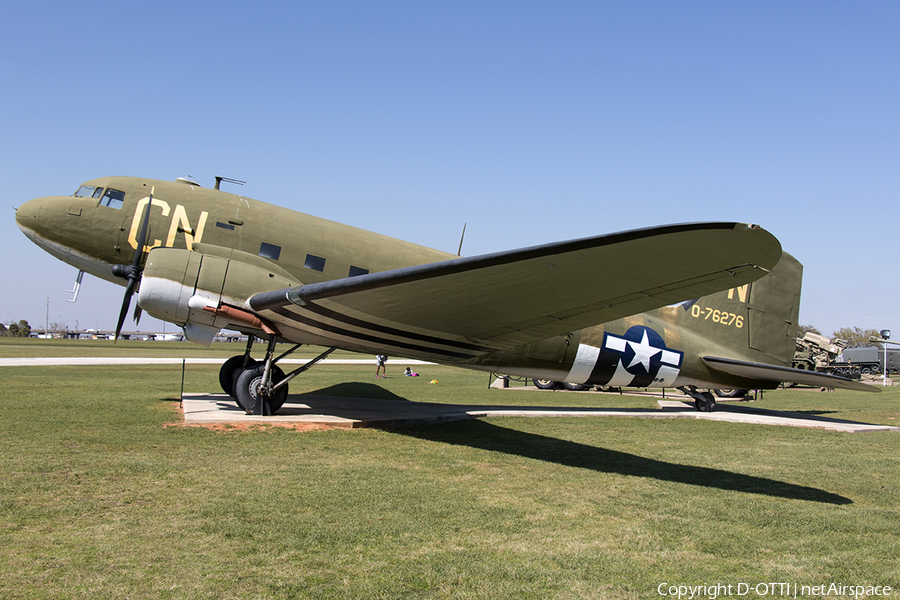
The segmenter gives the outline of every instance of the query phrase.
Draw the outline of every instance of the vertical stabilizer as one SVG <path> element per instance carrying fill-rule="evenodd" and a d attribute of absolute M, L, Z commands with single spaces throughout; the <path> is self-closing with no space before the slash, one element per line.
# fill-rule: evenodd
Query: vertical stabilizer
<path fill-rule="evenodd" d="M 796 338 L 798 327 L 802 274 L 802 265 L 793 257 L 785 252 L 782 258 L 769 275 L 751 284 L 749 303 L 750 347 L 761 352 L 785 365 L 790 365 L 796 348 Z"/>
<path fill-rule="evenodd" d="M 802 265 L 791 255 L 784 253 L 781 259 L 768 275 L 752 283 L 707 296 L 684 304 L 678 319 L 681 325 L 695 333 L 698 337 L 723 349 L 730 349 L 729 355 L 739 356 L 745 359 L 786 366 L 791 364 L 796 344 L 802 276 Z"/>

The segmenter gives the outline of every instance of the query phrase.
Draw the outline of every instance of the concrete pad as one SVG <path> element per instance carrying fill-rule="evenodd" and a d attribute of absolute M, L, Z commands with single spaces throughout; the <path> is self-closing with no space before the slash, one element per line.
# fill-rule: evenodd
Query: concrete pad
<path fill-rule="evenodd" d="M 551 407 L 437 404 L 394 400 L 339 397 L 309 394 L 291 395 L 278 414 L 268 417 L 247 415 L 237 407 L 233 399 L 224 394 L 184 394 L 183 401 L 185 425 L 209 425 L 216 424 L 237 426 L 251 424 L 294 425 L 312 425 L 343 428 L 392 428 L 479 418 L 508 416 L 523 417 L 594 417 L 687 418 L 770 425 L 784 425 L 815 428 L 846 432 L 881 431 L 900 431 L 900 428 L 851 422 L 823 417 L 758 409 L 741 406 L 718 406 L 714 413 L 703 413 L 695 410 L 691 403 L 659 400 L 659 408 L 636 409 L 565 407 Z"/>
<path fill-rule="evenodd" d="M 717 402 L 714 412 L 708 413 L 700 412 L 694 408 L 693 403 L 678 401 L 669 401 L 659 400 L 658 404 L 664 411 L 677 413 L 691 418 L 740 423 L 745 423 L 813 428 L 853 433 L 879 431 L 900 431 L 900 427 L 896 427 L 863 423 L 800 413 L 795 413 L 756 408 L 747 406 L 725 406 Z"/>

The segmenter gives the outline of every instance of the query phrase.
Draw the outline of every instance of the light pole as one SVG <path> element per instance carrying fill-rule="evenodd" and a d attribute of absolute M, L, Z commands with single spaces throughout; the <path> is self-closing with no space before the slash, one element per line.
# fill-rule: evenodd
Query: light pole
<path fill-rule="evenodd" d="M 887 349 L 887 344 L 895 344 L 900 345 L 900 342 L 893 342 L 888 340 L 891 336 L 891 331 L 887 329 L 880 331 L 881 339 L 874 336 L 869 336 L 869 341 L 881 343 L 883 344 L 883 385 L 887 386 L 887 364 L 888 360 Z"/>

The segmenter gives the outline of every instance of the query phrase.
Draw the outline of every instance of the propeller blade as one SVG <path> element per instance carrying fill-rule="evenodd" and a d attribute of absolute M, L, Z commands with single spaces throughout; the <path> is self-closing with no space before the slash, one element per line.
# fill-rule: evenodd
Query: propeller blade
<path fill-rule="evenodd" d="M 131 297 L 133 294 L 137 281 L 137 277 L 128 276 L 129 278 L 122 306 L 120 312 L 115 333 L 114 342 L 118 340 L 123 325 L 129 309 Z"/>
<path fill-rule="evenodd" d="M 114 273 L 118 276 L 126 275 L 128 280 L 125 293 L 116 328 L 114 342 L 118 340 L 123 325 L 130 306 L 131 298 L 141 277 L 142 271 L 140 264 L 147 238 L 149 226 L 150 214 L 155 188 L 152 187 L 139 234 L 131 268 L 121 267 L 117 270 L 118 265 L 114 266 Z M 140 315 L 140 307 L 136 306 L 134 318 L 138 322 Z"/>
<path fill-rule="evenodd" d="M 150 215 L 155 187 L 152 187 L 144 217 L 138 239 L 132 265 L 134 271 L 138 271 L 138 269 L 146 241 L 149 225 Z"/>

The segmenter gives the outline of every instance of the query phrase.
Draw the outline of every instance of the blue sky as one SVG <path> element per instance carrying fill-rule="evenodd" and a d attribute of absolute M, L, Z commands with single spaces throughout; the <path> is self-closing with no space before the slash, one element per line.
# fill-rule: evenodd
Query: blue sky
<path fill-rule="evenodd" d="M 0 58 L 0 158 L 10 208 L 37 196 L 73 193 L 82 181 L 103 175 L 133 175 L 164 179 L 190 175 L 208 187 L 216 174 L 245 180 L 244 195 L 441 249 L 455 252 L 464 222 L 468 224 L 463 254 L 475 254 L 666 223 L 731 220 L 757 223 L 772 231 L 806 267 L 800 320 L 829 334 L 843 326 L 900 330 L 896 245 L 900 167 L 900 4 L 892 2 L 303 2 L 37 2 L 6 6 Z M 77 304 L 65 303 L 76 270 L 43 253 L 19 232 L 11 208 L 0 222 L 1 321 L 24 319 L 39 326 L 48 320 L 81 327 L 114 328 L 123 289 L 87 276 Z M 162 324 L 144 316 L 141 330 L 162 330 Z"/>

